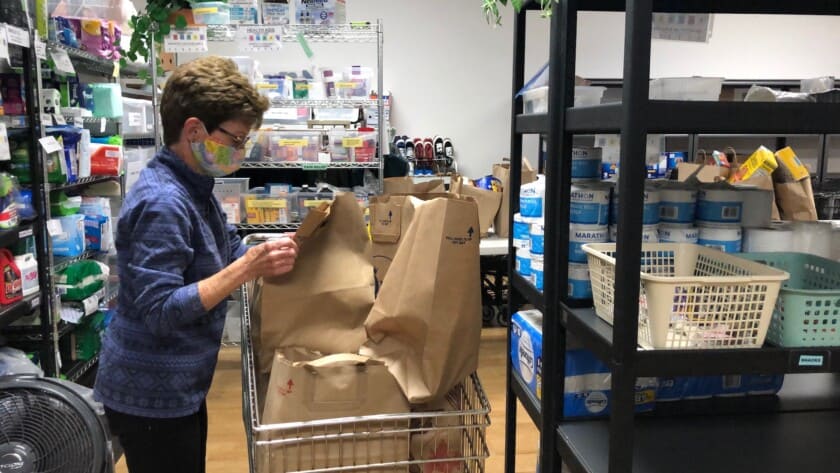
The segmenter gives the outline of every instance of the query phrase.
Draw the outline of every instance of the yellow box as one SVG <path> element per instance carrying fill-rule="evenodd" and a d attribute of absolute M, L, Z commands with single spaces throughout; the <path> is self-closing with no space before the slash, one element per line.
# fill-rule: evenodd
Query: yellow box
<path fill-rule="evenodd" d="M 735 183 L 745 181 L 756 175 L 770 176 L 778 166 L 778 164 L 773 153 L 765 147 L 761 146 L 733 173 L 729 177 L 729 183 Z"/>
<path fill-rule="evenodd" d="M 801 162 L 790 147 L 786 147 L 776 152 L 775 156 L 788 170 L 793 177 L 795 181 L 799 181 L 808 177 L 810 177 L 810 173 L 806 166 Z"/>

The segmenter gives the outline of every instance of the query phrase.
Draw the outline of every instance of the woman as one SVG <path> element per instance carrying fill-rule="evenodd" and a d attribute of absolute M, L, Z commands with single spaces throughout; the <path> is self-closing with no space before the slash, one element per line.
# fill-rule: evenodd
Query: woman
<path fill-rule="evenodd" d="M 116 241 L 120 287 L 116 314 L 104 338 L 95 390 L 97 398 L 105 405 L 110 427 L 123 446 L 129 473 L 204 472 L 207 431 L 206 397 L 215 368 L 226 314 L 225 300 L 243 283 L 262 276 L 277 276 L 292 270 L 297 254 L 296 242 L 287 237 L 246 250 L 213 195 L 214 177 L 230 174 L 241 165 L 249 132 L 259 126 L 268 105 L 230 60 L 208 56 L 179 67 L 167 81 L 160 105 L 165 147 L 159 151 L 125 199 L 118 224 Z"/>

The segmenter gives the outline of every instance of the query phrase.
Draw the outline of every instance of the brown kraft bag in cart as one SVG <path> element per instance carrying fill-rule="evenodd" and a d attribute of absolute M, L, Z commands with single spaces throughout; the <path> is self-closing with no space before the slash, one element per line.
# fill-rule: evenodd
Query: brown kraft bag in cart
<path fill-rule="evenodd" d="M 470 198 L 436 198 L 418 205 L 411 223 L 399 247 L 365 325 L 369 339 L 360 353 L 384 361 L 411 403 L 428 402 L 439 398 L 477 369 L 481 321 L 478 220 L 476 204 Z"/>
<path fill-rule="evenodd" d="M 327 208 L 311 210 L 297 234 L 300 244 L 299 254 L 292 272 L 277 278 L 266 278 L 256 284 L 252 305 L 255 340 L 260 374 L 269 374 L 275 349 L 288 346 L 302 346 L 327 354 L 356 352 L 365 339 L 364 321 L 374 301 L 374 274 L 371 259 L 371 248 L 361 209 L 353 194 L 343 193 Z"/>
<path fill-rule="evenodd" d="M 259 434 L 262 438 L 274 440 L 275 444 L 258 448 L 261 471 L 273 472 L 301 471 L 408 461 L 409 457 L 408 420 L 362 421 L 356 417 L 386 414 L 409 414 L 410 406 L 393 377 L 383 363 L 355 354 L 337 354 L 324 357 L 317 353 L 301 348 L 285 348 L 275 354 L 261 425 L 267 425 L 324 420 L 331 420 L 325 425 L 302 425 L 298 428 L 287 425 Z M 404 472 L 408 469 L 403 466 L 364 471 Z M 290 444 L 276 441 L 300 439 Z"/>
<path fill-rule="evenodd" d="M 384 179 L 384 194 L 414 194 L 437 193 L 442 193 L 446 192 L 443 179 L 435 179 L 424 182 L 415 183 L 411 177 L 395 177 Z"/>
<path fill-rule="evenodd" d="M 500 207 L 495 219 L 494 226 L 496 235 L 503 238 L 507 238 L 510 233 L 510 225 L 509 221 L 510 215 L 510 162 L 494 164 L 492 174 L 495 177 L 500 180 L 503 189 Z M 536 181 L 537 177 L 537 171 L 533 169 L 527 159 L 522 158 L 521 181 L 521 185 Z"/>
<path fill-rule="evenodd" d="M 474 199 L 478 207 L 480 235 L 483 237 L 488 235 L 490 226 L 492 225 L 500 206 L 502 198 L 502 193 L 475 187 L 461 176 L 457 175 L 452 177 L 452 182 L 449 193 Z"/>

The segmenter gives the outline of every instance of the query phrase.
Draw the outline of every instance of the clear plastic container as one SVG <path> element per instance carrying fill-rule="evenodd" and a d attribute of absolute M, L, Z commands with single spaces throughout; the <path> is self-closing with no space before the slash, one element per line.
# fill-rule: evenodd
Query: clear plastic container
<path fill-rule="evenodd" d="M 368 67 L 356 66 L 352 66 L 345 69 L 343 81 L 339 82 L 335 84 L 337 94 L 339 98 L 364 98 L 369 96 L 369 92 L 373 89 L 373 82 L 374 74 L 372 69 Z"/>
<path fill-rule="evenodd" d="M 310 209 L 316 207 L 325 202 L 331 202 L 335 199 L 335 194 L 328 192 L 307 192 L 301 191 L 296 194 L 298 214 L 301 221 L 306 218 Z"/>
<path fill-rule="evenodd" d="M 321 149 L 321 132 L 315 131 L 303 131 L 281 131 L 263 132 L 259 139 L 261 144 L 265 146 L 264 154 L 270 161 L 291 162 L 318 162 L 318 156 Z"/>
<path fill-rule="evenodd" d="M 127 98 L 123 98 L 123 134 L 144 134 L 152 131 L 154 117 L 148 115 L 153 112 L 152 101 Z"/>
<path fill-rule="evenodd" d="M 216 1 L 210 1 L 208 2 L 199 2 L 191 3 L 193 16 L 196 24 L 203 25 L 225 25 L 230 23 L 230 7 L 226 2 Z"/>
<path fill-rule="evenodd" d="M 286 224 L 291 223 L 291 204 L 288 194 L 284 195 L 271 195 L 259 193 L 249 193 L 244 195 L 244 200 L 246 215 L 246 222 L 249 224 Z"/>
<path fill-rule="evenodd" d="M 663 78 L 650 80 L 649 93 L 650 100 L 675 100 L 698 101 L 719 101 L 724 78 L 695 77 L 681 77 L 679 78 Z"/>
<path fill-rule="evenodd" d="M 213 193 L 219 202 L 223 210 L 227 216 L 227 222 L 233 224 L 239 223 L 243 221 L 245 215 L 244 208 L 244 196 L 248 191 L 250 178 L 216 178 Z"/>

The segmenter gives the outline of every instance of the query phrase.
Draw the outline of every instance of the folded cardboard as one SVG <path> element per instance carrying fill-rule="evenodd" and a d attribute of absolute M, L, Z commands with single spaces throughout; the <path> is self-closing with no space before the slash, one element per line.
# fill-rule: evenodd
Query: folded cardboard
<path fill-rule="evenodd" d="M 301 346 L 327 354 L 356 352 L 366 338 L 363 324 L 374 302 L 374 274 L 371 259 L 371 248 L 361 209 L 353 194 L 338 194 L 333 204 L 326 203 L 310 211 L 296 235 L 299 241 L 299 253 L 293 271 L 280 277 L 260 279 L 254 286 L 252 305 L 255 345 L 258 352 L 257 360 L 260 373 L 267 374 L 270 370 L 275 349 L 290 346 Z"/>

